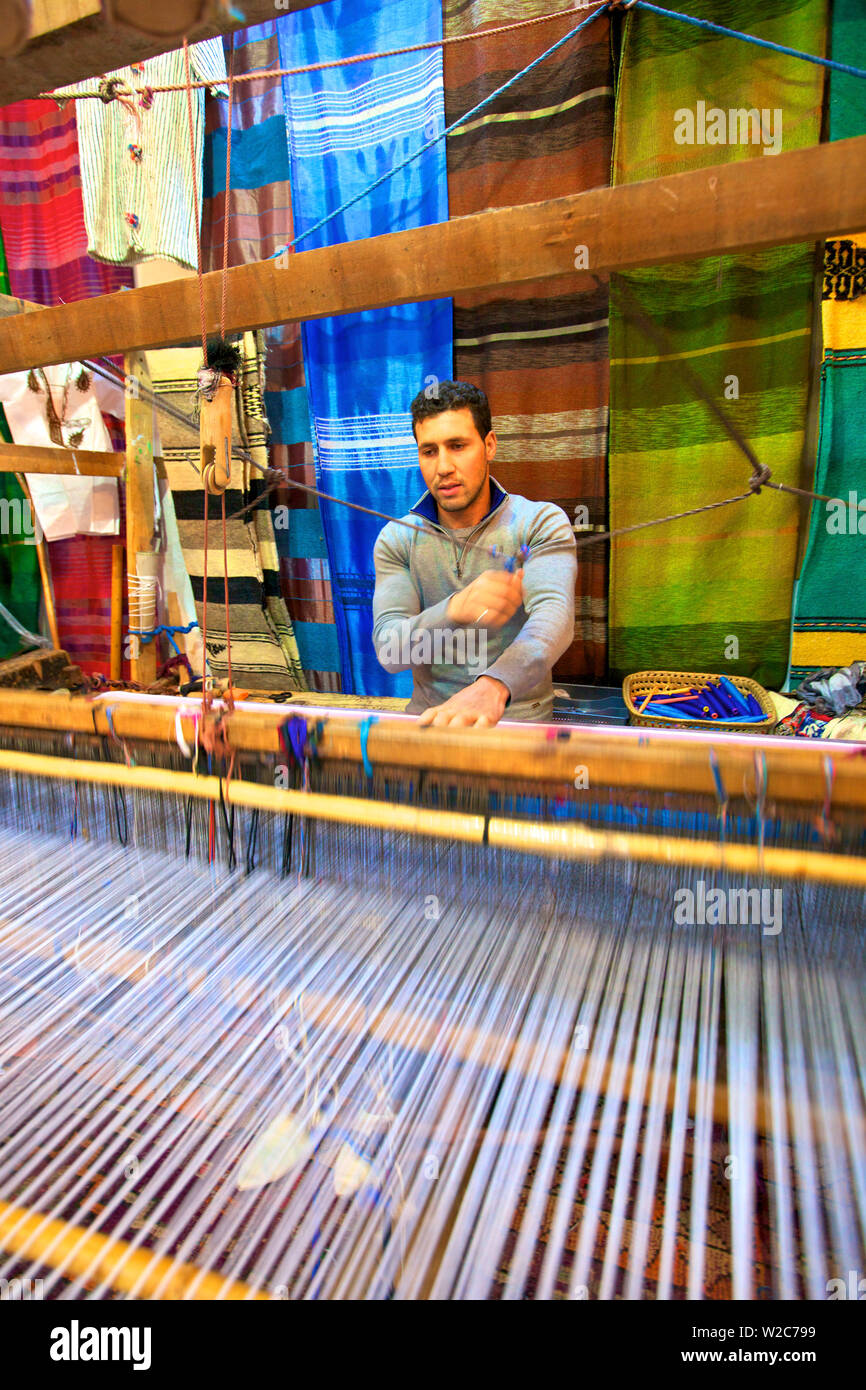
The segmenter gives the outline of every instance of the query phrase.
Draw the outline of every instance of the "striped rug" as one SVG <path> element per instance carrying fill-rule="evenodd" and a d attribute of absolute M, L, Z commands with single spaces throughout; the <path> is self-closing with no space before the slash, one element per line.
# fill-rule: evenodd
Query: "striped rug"
<path fill-rule="evenodd" d="M 204 185 L 202 237 L 203 265 L 207 271 L 222 268 L 226 212 L 228 206 L 228 264 L 232 266 L 264 260 L 292 239 L 292 221 L 287 142 L 281 78 L 264 76 L 236 85 L 233 103 L 230 192 L 226 195 L 227 101 L 207 96 L 205 108 Z M 329 570 L 320 514 L 315 498 L 296 489 L 287 488 L 271 494 L 282 593 L 292 620 L 309 689 L 334 692 L 340 689 L 339 656 Z M 270 462 L 304 484 L 315 485 L 312 435 L 299 323 L 290 322 L 265 330 L 265 404 L 270 427 Z M 280 68 L 276 18 L 224 38 L 227 69 L 231 59 L 235 75 Z"/>
<path fill-rule="evenodd" d="M 233 457 L 232 482 L 226 493 L 229 613 L 232 673 L 235 684 L 261 690 L 307 689 L 292 625 L 280 592 L 278 566 L 271 513 L 267 508 L 258 508 L 240 518 L 231 516 L 262 493 L 257 471 Z M 204 495 L 198 471 L 199 445 L 193 433 L 167 416 L 159 417 L 162 452 L 177 518 L 180 543 L 192 585 L 199 624 L 203 623 L 205 541 L 204 536 Z M 244 365 L 234 393 L 234 437 L 261 465 L 267 462 L 266 438 L 267 430 L 261 388 L 263 345 L 261 334 L 243 335 Z M 212 673 L 223 680 L 228 674 L 227 634 L 221 504 L 218 498 L 208 499 L 207 574 L 207 656 Z M 147 354 L 154 392 L 188 416 L 192 414 L 201 347 L 164 350 Z"/>
<path fill-rule="evenodd" d="M 556 503 L 578 522 L 603 529 L 607 520 L 608 305 L 606 291 L 586 287 L 586 277 L 574 276 L 455 298 L 455 376 L 481 385 L 489 395 L 498 442 L 496 473 L 508 491 Z M 614 116 L 609 21 L 601 17 L 447 140 L 449 205 L 452 218 L 510 204 L 524 204 L 608 184 Z M 445 29 L 448 37 L 547 13 L 562 12 L 549 23 L 445 48 L 446 119 L 450 125 L 584 19 L 568 0 L 444 0 Z M 558 678 L 602 680 L 606 671 L 607 545 L 588 546 L 579 554 L 574 644 L 556 667 Z"/>
<path fill-rule="evenodd" d="M 748 255 L 714 258 L 632 272 L 623 281 L 670 339 L 670 352 L 660 354 L 636 325 L 611 312 L 611 527 L 622 527 L 744 492 L 751 467 L 677 371 L 677 360 L 687 361 L 730 414 L 778 481 L 810 486 L 813 471 L 805 453 L 815 251 L 813 245 L 794 245 Z M 616 677 L 644 668 L 736 671 L 777 689 L 786 678 L 800 508 L 794 497 L 767 491 L 742 503 L 620 538 L 613 543 L 610 622 L 611 670 Z M 625 21 L 618 98 L 614 182 L 621 184 L 748 158 L 764 162 L 763 143 L 697 143 L 702 111 L 750 108 L 767 111 L 767 135 L 780 123 L 781 149 L 787 151 L 819 143 L 824 75 L 818 67 L 645 12 L 630 12 Z M 827 0 L 688 0 L 687 12 L 818 56 L 825 52 Z M 678 143 L 675 133 L 688 134 L 686 112 L 693 113 L 695 143 Z"/>

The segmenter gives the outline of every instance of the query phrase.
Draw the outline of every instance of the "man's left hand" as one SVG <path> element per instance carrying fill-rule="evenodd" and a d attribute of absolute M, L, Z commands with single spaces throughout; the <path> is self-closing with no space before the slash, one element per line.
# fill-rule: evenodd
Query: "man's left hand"
<path fill-rule="evenodd" d="M 442 704 L 428 709 L 420 715 L 419 724 L 437 727 L 465 728 L 472 727 L 491 727 L 500 721 L 505 709 L 509 695 L 508 689 L 502 682 L 487 676 L 482 676 Z"/>

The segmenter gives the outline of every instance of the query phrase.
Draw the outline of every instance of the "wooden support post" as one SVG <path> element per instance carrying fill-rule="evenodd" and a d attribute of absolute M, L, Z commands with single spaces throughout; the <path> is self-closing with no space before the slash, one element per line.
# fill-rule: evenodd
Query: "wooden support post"
<path fill-rule="evenodd" d="M 155 472 L 153 456 L 153 406 L 149 398 L 151 384 L 146 359 L 142 352 L 126 355 L 125 368 L 127 382 L 126 405 L 126 548 L 129 583 L 129 629 L 148 629 L 157 625 L 155 529 Z M 157 667 L 157 639 L 144 643 L 133 636 L 130 640 L 131 680 L 145 686 L 155 683 Z"/>
<path fill-rule="evenodd" d="M 112 547 L 112 577 L 110 618 L 111 628 L 110 663 L 110 680 L 119 681 L 122 677 L 122 661 L 123 651 L 122 632 L 123 610 L 123 580 L 125 547 L 121 542 Z"/>

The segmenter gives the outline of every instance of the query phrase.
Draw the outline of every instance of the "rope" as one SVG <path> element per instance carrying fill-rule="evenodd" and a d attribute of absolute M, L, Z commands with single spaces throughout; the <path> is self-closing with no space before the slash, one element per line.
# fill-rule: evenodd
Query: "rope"
<path fill-rule="evenodd" d="M 396 57 L 495 36 L 564 18 L 566 14 L 581 13 L 597 7 L 598 0 L 581 0 L 566 12 L 553 12 L 503 25 L 476 30 L 464 35 L 444 36 L 440 39 L 395 49 L 369 53 L 292 68 L 263 69 L 237 75 L 228 79 L 229 83 L 234 83 L 279 77 L 300 75 L 390 57 Z M 69 101 L 91 98 L 108 99 L 100 91 L 70 92 L 56 90 L 38 94 L 42 98 Z M 149 86 L 126 89 L 143 95 L 186 90 L 186 83 Z M 192 89 L 212 86 L 212 80 L 200 80 L 190 84 Z M 616 8 L 616 0 L 609 0 L 610 9 Z"/>
<path fill-rule="evenodd" d="M 855 77 L 866 78 L 866 71 L 838 61 L 811 54 L 720 25 L 714 22 L 663 8 L 652 3 L 648 0 L 633 0 L 633 9 L 651 12 L 699 28 L 726 36 L 735 38 L 744 42 L 805 61 L 828 69 L 841 72 Z"/>
<path fill-rule="evenodd" d="M 225 339 L 225 330 L 228 280 L 227 282 L 229 230 L 229 201 L 232 135 L 233 89 L 232 78 L 235 58 L 234 35 L 232 31 L 229 61 L 229 86 L 227 128 L 227 145 L 224 216 L 223 273 L 220 324 L 220 336 Z"/>
<path fill-rule="evenodd" d="M 199 205 L 192 100 L 190 81 L 190 66 L 188 42 L 184 36 L 183 44 L 184 64 L 187 81 L 186 85 L 193 191 L 193 218 L 196 236 L 197 270 L 203 356 L 205 363 L 207 362 L 206 314 L 204 300 L 200 232 L 198 212 Z"/>
<path fill-rule="evenodd" d="M 226 621 L 227 674 L 228 682 L 225 694 L 226 703 L 229 709 L 233 711 L 234 705 L 231 658 L 231 644 L 227 546 L 227 525 L 225 492 L 221 494 L 222 506 L 222 530 L 224 569 L 224 586 Z"/>

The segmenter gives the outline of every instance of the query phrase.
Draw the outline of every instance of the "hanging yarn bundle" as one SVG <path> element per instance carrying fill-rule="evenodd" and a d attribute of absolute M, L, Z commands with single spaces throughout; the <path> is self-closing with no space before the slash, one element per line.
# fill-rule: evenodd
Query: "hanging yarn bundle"
<path fill-rule="evenodd" d="M 198 399 L 200 411 L 200 464 L 203 484 L 208 494 L 223 495 L 231 477 L 232 400 L 236 377 L 241 365 L 241 350 L 221 337 L 210 339 L 207 344 L 206 362 L 198 371 Z"/>

